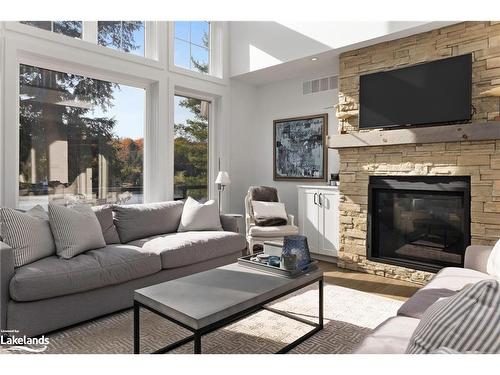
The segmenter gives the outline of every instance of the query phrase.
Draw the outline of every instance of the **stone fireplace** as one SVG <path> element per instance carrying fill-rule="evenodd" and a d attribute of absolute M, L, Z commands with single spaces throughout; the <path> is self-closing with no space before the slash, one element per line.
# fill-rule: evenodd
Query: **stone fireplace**
<path fill-rule="evenodd" d="M 342 267 L 423 284 L 443 265 L 463 265 L 463 248 L 467 243 L 493 245 L 500 236 L 500 123 L 494 120 L 500 116 L 498 98 L 483 97 L 481 93 L 500 84 L 500 22 L 466 22 L 459 24 L 345 53 L 340 56 L 339 97 L 339 114 L 344 134 L 330 137 L 329 146 L 338 150 L 340 158 L 340 244 L 338 265 Z M 358 131 L 359 75 L 465 53 L 473 53 L 472 90 L 472 101 L 476 111 L 470 124 L 388 130 Z M 418 181 L 447 178 L 451 184 L 465 181 L 466 188 L 459 194 L 449 194 L 449 198 L 431 198 L 429 189 L 416 192 L 411 196 L 394 194 L 383 196 L 385 207 L 380 207 L 385 215 L 398 214 L 404 217 L 400 223 L 389 222 L 389 225 L 399 225 L 400 237 L 392 240 L 400 245 L 374 250 L 369 230 L 374 223 L 369 221 L 370 187 L 382 177 L 391 180 L 400 177 Z M 430 265 L 410 251 L 416 245 L 420 246 L 423 253 L 440 260 Z M 431 202 L 435 209 L 424 214 L 426 200 Z M 418 215 L 423 215 L 433 223 L 429 225 Z M 435 208 L 441 207 L 440 214 Z"/>

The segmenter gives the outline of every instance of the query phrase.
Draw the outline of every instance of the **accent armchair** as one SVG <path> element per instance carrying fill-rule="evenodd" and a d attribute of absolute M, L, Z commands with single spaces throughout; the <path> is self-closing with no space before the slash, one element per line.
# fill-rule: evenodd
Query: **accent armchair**
<path fill-rule="evenodd" d="M 253 254 L 255 245 L 261 245 L 265 242 L 270 241 L 283 241 L 284 236 L 291 235 L 297 235 L 299 231 L 297 226 L 294 225 L 294 216 L 290 214 L 287 214 L 287 222 L 285 225 L 269 226 L 260 226 L 256 225 L 253 213 L 252 202 L 252 195 L 251 191 L 253 187 L 251 187 L 245 197 L 245 210 L 246 232 L 246 237 L 250 254 Z M 276 189 L 268 187 L 258 187 L 261 189 L 273 189 L 270 191 L 274 192 L 275 199 L 255 199 L 258 200 L 263 200 L 280 202 Z"/>

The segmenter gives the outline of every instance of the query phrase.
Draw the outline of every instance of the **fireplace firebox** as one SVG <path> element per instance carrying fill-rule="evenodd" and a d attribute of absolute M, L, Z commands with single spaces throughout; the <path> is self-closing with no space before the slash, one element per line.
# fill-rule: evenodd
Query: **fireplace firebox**
<path fill-rule="evenodd" d="M 470 243 L 470 176 L 371 176 L 369 183 L 367 254 L 369 260 L 421 270 L 435 272 L 446 266 L 463 267 L 465 249 Z"/>

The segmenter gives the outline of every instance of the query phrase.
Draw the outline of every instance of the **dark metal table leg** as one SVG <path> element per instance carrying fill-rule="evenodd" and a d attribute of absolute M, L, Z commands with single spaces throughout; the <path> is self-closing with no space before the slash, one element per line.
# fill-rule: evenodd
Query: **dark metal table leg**
<path fill-rule="evenodd" d="M 140 352 L 140 331 L 139 327 L 140 317 L 140 306 L 135 300 L 134 302 L 134 328 L 133 332 L 134 340 L 134 354 L 139 354 Z"/>
<path fill-rule="evenodd" d="M 323 296 L 323 279 L 322 277 L 319 281 L 319 291 L 318 289 L 319 295 L 319 328 L 322 329 L 323 329 L 323 303 L 324 305 Z"/>
<path fill-rule="evenodd" d="M 195 332 L 194 337 L 194 354 L 201 354 L 201 335 L 199 332 Z"/>

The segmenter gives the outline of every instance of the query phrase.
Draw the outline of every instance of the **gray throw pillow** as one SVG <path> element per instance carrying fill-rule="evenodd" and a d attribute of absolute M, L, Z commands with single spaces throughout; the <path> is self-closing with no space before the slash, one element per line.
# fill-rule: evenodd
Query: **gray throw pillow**
<path fill-rule="evenodd" d="M 118 205 L 113 205 L 112 208 L 115 215 L 114 220 L 121 242 L 125 243 L 150 236 L 176 232 L 181 218 L 183 205 L 182 201 L 169 201 L 165 202 L 142 204 Z"/>
<path fill-rule="evenodd" d="M 69 259 L 85 251 L 105 247 L 106 243 L 98 220 L 91 207 L 84 205 L 78 205 L 70 208 L 54 204 L 49 204 L 49 218 L 50 224 L 56 245 L 57 255 L 65 259 Z"/>
<path fill-rule="evenodd" d="M 181 220 L 179 225 L 178 232 L 195 231 L 222 231 L 222 226 L 220 220 L 220 216 L 217 204 L 213 199 L 203 204 L 188 196 L 183 208 Z"/>
<path fill-rule="evenodd" d="M 50 228 L 47 214 L 41 206 L 38 205 L 24 213 L 10 208 L 1 208 L 1 234 L 4 242 L 8 245 L 13 248 L 14 262 L 15 267 L 19 267 L 45 257 L 52 256 L 55 252 L 55 246 L 53 237 Z"/>
<path fill-rule="evenodd" d="M 484 280 L 463 289 L 453 296 L 436 302 L 427 309 L 412 336 L 406 354 L 420 354 L 430 353 L 442 347 L 462 353 L 468 352 L 487 353 L 500 353 L 500 293 L 500 283 L 495 280 Z"/>
<path fill-rule="evenodd" d="M 93 210 L 100 224 L 102 231 L 106 244 L 115 244 L 120 243 L 120 239 L 113 219 L 113 213 L 111 205 L 104 205 L 102 206 L 96 206 L 92 207 Z"/>

